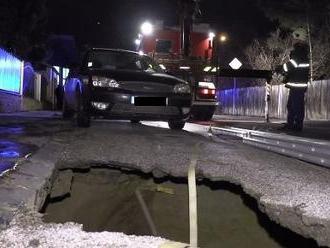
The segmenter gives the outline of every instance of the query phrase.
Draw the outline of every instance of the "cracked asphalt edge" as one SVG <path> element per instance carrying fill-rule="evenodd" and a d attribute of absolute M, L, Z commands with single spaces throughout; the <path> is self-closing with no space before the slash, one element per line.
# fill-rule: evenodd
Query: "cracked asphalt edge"
<path fill-rule="evenodd" d="M 59 248 L 63 247 L 64 242 L 68 248 L 79 247 L 122 248 L 126 247 L 143 248 L 148 248 L 159 247 L 168 242 L 168 240 L 158 237 L 127 235 L 123 233 L 108 232 L 94 233 L 90 233 L 83 231 L 83 226 L 77 223 L 53 224 L 47 224 L 42 222 L 42 214 L 39 213 L 52 189 L 54 183 L 57 177 L 57 173 L 56 164 L 66 147 L 52 138 L 49 142 L 42 147 L 34 154 L 27 157 L 18 164 L 14 170 L 9 171 L 1 178 L 0 187 L 0 247 L 42 247 L 50 247 Z"/>

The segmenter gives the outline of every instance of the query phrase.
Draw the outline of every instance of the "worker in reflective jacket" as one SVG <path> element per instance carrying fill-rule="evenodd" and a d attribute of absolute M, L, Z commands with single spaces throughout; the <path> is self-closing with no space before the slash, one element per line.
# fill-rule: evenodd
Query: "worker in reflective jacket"
<path fill-rule="evenodd" d="M 285 129 L 297 131 L 302 131 L 305 114 L 305 93 L 308 86 L 310 66 L 309 63 L 309 50 L 307 45 L 303 42 L 297 42 L 294 46 L 293 50 L 290 54 L 290 61 L 283 65 L 282 71 L 284 76 L 284 82 L 286 87 L 289 88 L 289 95 L 287 107 L 288 114 L 287 117 L 287 123 Z"/>

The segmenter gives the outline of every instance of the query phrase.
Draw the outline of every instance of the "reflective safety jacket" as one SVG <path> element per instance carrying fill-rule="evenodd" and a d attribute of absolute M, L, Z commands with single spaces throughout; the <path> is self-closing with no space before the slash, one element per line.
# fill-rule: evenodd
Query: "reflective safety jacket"
<path fill-rule="evenodd" d="M 308 53 L 308 48 L 306 45 L 298 44 L 294 46 L 294 50 L 290 53 L 290 60 L 289 62 L 284 64 L 283 67 L 283 74 L 285 78 L 285 81 L 286 87 L 291 88 L 307 88 L 309 79 L 310 66 L 309 62 Z"/>

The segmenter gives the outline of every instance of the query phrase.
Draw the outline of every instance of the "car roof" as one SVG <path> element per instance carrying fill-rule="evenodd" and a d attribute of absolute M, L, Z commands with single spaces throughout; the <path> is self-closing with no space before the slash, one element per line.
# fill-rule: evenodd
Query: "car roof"
<path fill-rule="evenodd" d="M 104 48 L 103 48 L 91 48 L 92 51 L 107 51 L 118 52 L 131 53 L 135 54 L 139 54 L 138 52 L 129 50 L 121 49 Z"/>

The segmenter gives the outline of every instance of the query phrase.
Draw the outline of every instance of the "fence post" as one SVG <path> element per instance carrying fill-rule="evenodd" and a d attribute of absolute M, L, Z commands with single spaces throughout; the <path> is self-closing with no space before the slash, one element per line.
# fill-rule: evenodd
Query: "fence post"
<path fill-rule="evenodd" d="M 266 84 L 265 88 L 266 86 L 265 102 L 265 119 L 268 124 L 270 122 L 269 115 L 269 111 L 270 99 L 271 89 L 271 85 L 268 81 L 267 79 Z"/>
<path fill-rule="evenodd" d="M 234 85 L 233 88 L 233 115 L 236 115 L 237 114 L 236 107 L 236 98 L 237 82 L 236 77 L 234 77 L 233 80 Z"/>

